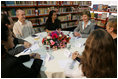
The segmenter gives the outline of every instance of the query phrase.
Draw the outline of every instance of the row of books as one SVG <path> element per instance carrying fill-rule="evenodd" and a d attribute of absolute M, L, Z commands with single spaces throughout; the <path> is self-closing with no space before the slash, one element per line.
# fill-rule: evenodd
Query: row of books
<path fill-rule="evenodd" d="M 23 6 L 32 5 L 36 5 L 36 1 L 5 1 L 6 6 Z"/>
<path fill-rule="evenodd" d="M 117 6 L 111 6 L 100 4 L 94 4 L 93 6 L 93 10 L 98 11 L 106 11 L 113 12 L 117 12 Z"/>
<path fill-rule="evenodd" d="M 36 5 L 37 3 L 38 2 L 38 5 L 75 5 L 86 6 L 90 6 L 91 5 L 91 1 L 9 1 L 5 1 L 6 6 L 16 6 L 29 5 Z"/>
<path fill-rule="evenodd" d="M 60 7 L 60 8 L 51 7 L 49 8 L 38 8 L 38 11 L 39 15 L 43 14 L 47 14 L 52 10 L 54 10 L 58 12 L 58 13 L 71 12 L 82 12 L 86 10 L 90 11 L 90 7 L 84 8 L 83 8 L 75 7 L 77 8 L 73 7 L 62 7 L 64 8 Z"/>
<path fill-rule="evenodd" d="M 23 9 L 25 13 L 26 17 L 27 16 L 35 15 L 36 14 L 35 9 L 36 8 L 29 8 L 27 9 Z M 9 15 L 14 17 L 15 15 L 16 17 L 16 9 L 12 9 L 8 11 Z"/>
<path fill-rule="evenodd" d="M 98 11 L 108 11 L 108 5 L 98 4 L 94 4 L 93 6 L 93 10 Z"/>
<path fill-rule="evenodd" d="M 117 6 L 110 6 L 110 12 L 117 12 Z"/>
<path fill-rule="evenodd" d="M 45 24 L 48 18 L 49 17 L 42 17 L 38 18 L 31 18 L 27 19 L 29 20 L 34 24 L 32 25 L 37 25 L 41 24 L 39 25 Z M 78 15 L 72 15 L 70 14 L 66 16 L 60 16 L 57 18 L 61 20 L 61 23 L 63 21 L 74 20 L 78 20 L 77 16 L 78 18 Z"/>
<path fill-rule="evenodd" d="M 61 28 L 64 29 L 68 28 L 73 27 L 75 26 L 75 22 L 70 22 L 68 23 L 63 23 L 61 24 Z"/>
<path fill-rule="evenodd" d="M 91 5 L 91 1 L 38 1 L 38 4 L 41 5 L 79 5 L 83 6 L 87 5 L 90 6 Z"/>
<path fill-rule="evenodd" d="M 81 19 L 80 15 L 76 14 L 76 15 L 69 14 L 65 16 L 59 16 L 58 19 L 60 19 L 62 21 L 74 20 L 78 20 Z"/>
<path fill-rule="evenodd" d="M 101 13 L 103 14 L 95 13 L 91 13 L 91 18 L 96 18 L 106 20 L 107 16 L 107 13 Z"/>

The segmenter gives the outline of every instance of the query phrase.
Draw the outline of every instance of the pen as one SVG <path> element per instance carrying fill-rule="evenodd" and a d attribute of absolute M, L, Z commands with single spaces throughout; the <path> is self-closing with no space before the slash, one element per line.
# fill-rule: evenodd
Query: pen
<path fill-rule="evenodd" d="M 24 53 L 30 49 L 28 48 L 24 50 Z"/>

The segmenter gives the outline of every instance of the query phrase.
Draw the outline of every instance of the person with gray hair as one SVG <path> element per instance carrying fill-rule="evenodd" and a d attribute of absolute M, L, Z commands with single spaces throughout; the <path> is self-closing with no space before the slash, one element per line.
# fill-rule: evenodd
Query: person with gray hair
<path fill-rule="evenodd" d="M 116 43 L 117 45 L 117 18 L 111 18 L 113 19 L 109 19 L 107 23 L 106 28 L 107 31 L 112 37 Z"/>
<path fill-rule="evenodd" d="M 18 21 L 14 24 L 13 29 L 13 31 L 17 38 L 25 38 L 31 35 L 35 34 L 35 32 L 33 28 L 33 26 L 31 22 L 31 21 L 26 20 L 25 12 L 23 10 L 19 9 L 16 11 L 16 16 L 18 19 Z"/>

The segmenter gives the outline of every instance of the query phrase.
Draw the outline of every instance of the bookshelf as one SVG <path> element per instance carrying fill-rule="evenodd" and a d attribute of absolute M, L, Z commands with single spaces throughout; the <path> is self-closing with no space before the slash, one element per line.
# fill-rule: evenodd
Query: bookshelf
<path fill-rule="evenodd" d="M 95 4 L 94 4 L 92 9 L 91 7 L 91 19 L 93 19 L 97 21 L 96 24 L 96 25 L 101 27 L 106 28 L 106 24 L 108 20 L 109 18 L 110 20 L 110 17 L 114 18 L 118 16 L 114 16 L 110 14 L 114 13 L 117 14 L 117 6 L 112 6 L 111 4 L 111 6 L 100 4 Z"/>
<path fill-rule="evenodd" d="M 58 17 L 71 15 L 70 19 L 65 20 L 61 21 L 62 25 L 64 25 L 64 24 L 68 26 L 70 26 L 70 25 L 74 26 L 74 21 L 75 23 L 78 19 L 79 18 L 75 16 L 80 16 L 82 12 L 82 11 L 86 10 L 90 10 L 90 7 L 88 6 L 91 6 L 91 1 L 2 1 L 1 4 L 2 4 L 1 9 L 3 9 L 4 10 L 5 8 L 10 15 L 14 21 L 14 22 L 18 20 L 17 19 L 16 14 L 15 15 L 16 10 L 20 8 L 24 10 L 26 14 L 26 18 L 32 22 L 33 24 L 34 29 L 36 27 L 45 26 L 45 23 L 48 16 L 50 10 L 56 10 L 58 15 Z M 66 16 L 65 18 L 67 18 Z M 70 27 L 66 27 L 68 28 Z M 65 27 L 64 29 L 66 29 Z"/>

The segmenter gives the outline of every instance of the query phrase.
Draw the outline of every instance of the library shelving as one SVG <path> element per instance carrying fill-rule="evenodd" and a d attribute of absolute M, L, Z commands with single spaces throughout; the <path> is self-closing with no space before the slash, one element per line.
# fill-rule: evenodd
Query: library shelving
<path fill-rule="evenodd" d="M 92 9 L 91 7 L 91 19 L 95 19 L 94 20 L 98 21 L 96 25 L 97 25 L 101 27 L 106 28 L 106 24 L 109 18 L 109 17 L 113 17 L 114 16 L 110 14 L 114 13 L 117 14 L 117 6 L 112 6 L 111 4 L 111 6 L 100 4 L 94 4 Z"/>
<path fill-rule="evenodd" d="M 82 11 L 86 10 L 90 10 L 90 7 L 88 6 L 91 6 L 91 1 L 2 1 L 1 4 L 2 4 L 1 7 L 2 10 L 6 10 L 7 11 L 14 21 L 14 22 L 17 21 L 17 18 L 15 13 L 17 9 L 23 9 L 25 11 L 26 17 L 29 21 L 30 19 L 32 23 L 33 21 L 33 26 L 36 27 L 45 26 L 45 23 L 48 16 L 50 10 L 56 10 L 57 12 L 58 17 L 65 16 L 67 16 L 67 17 L 64 17 L 67 19 L 62 21 L 61 20 L 62 25 L 67 24 L 67 28 L 69 28 L 68 25 L 70 25 L 75 26 L 71 24 L 75 24 L 72 22 L 75 22 L 79 19 L 76 16 L 76 15 L 79 16 L 81 15 Z M 68 14 L 69 16 L 70 14 L 70 18 L 72 19 L 68 19 Z M 65 27 L 64 29 L 66 29 Z"/>

